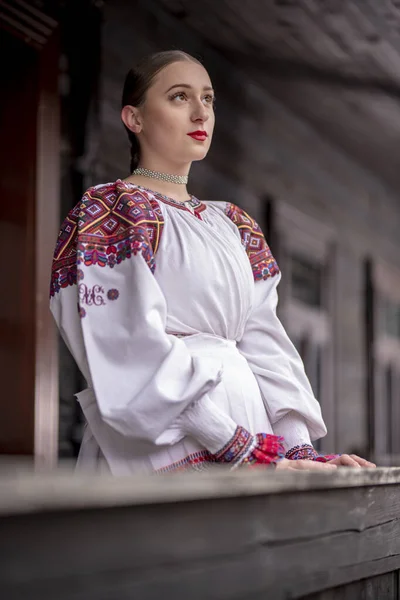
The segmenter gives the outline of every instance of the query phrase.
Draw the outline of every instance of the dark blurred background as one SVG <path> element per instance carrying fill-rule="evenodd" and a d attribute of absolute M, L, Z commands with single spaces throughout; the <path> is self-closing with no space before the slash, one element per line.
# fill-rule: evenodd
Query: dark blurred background
<path fill-rule="evenodd" d="M 322 406 L 329 433 L 317 446 L 323 451 L 355 452 L 384 464 L 400 464 L 400 156 L 400 0 L 192 0 L 95 1 L 91 0 L 38 1 L 7 0 L 0 2 L 1 95 L 0 128 L 1 151 L 0 174 L 1 205 L 0 228 L 2 292 L 0 302 L 0 360 L 2 379 L 0 430 L 0 454 L 34 457 L 37 462 L 48 465 L 77 456 L 84 423 L 73 394 L 85 386 L 68 351 L 58 338 L 47 306 L 51 257 L 61 220 L 90 185 L 107 182 L 129 174 L 129 145 L 119 117 L 123 78 L 133 63 L 152 51 L 179 48 L 202 59 L 210 74 L 217 94 L 217 126 L 209 158 L 193 167 L 190 191 L 201 198 L 233 201 L 250 212 L 260 223 L 284 273 L 280 287 L 280 317 L 304 360 L 314 391 Z"/>

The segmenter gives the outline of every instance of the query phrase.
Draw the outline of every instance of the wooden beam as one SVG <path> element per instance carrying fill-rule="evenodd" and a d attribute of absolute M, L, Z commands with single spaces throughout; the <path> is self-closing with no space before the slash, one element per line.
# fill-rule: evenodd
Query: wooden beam
<path fill-rule="evenodd" d="M 2 0 L 0 12 L 0 27 L 37 49 L 43 48 L 46 44 L 57 24 L 53 18 L 36 8 L 21 0 Z"/>
<path fill-rule="evenodd" d="M 4 597 L 35 600 L 100 600 L 142 598 L 157 600 L 161 597 L 197 600 L 277 599 L 298 598 L 365 579 L 374 587 L 373 577 L 400 569 L 400 469 L 386 469 L 351 471 L 346 469 L 326 477 L 319 473 L 278 473 L 267 470 L 245 470 L 233 473 L 217 469 L 208 473 L 173 476 L 122 478 L 53 474 L 34 477 L 24 473 L 4 475 L 0 480 L 0 584 Z"/>

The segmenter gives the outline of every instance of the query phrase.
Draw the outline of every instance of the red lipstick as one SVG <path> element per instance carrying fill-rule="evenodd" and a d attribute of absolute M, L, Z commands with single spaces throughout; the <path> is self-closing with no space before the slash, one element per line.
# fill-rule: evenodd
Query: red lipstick
<path fill-rule="evenodd" d="M 188 135 L 195 139 L 199 141 L 205 141 L 205 140 L 208 136 L 207 132 L 206 132 L 202 130 L 196 130 L 198 131 L 191 132 L 186 135 Z"/>

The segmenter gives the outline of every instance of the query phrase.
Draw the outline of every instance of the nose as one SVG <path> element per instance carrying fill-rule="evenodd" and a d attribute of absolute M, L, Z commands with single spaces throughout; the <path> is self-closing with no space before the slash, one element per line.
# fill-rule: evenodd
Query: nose
<path fill-rule="evenodd" d="M 194 123 L 195 122 L 203 123 L 207 121 L 209 117 L 209 113 L 207 110 L 206 106 L 203 104 L 202 100 L 198 100 L 195 104 L 192 112 L 191 119 Z"/>

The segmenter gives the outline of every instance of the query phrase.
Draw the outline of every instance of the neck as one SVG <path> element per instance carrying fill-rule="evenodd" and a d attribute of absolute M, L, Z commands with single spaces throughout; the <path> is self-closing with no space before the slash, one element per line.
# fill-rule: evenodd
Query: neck
<path fill-rule="evenodd" d="M 132 174 L 125 180 L 143 187 L 145 187 L 170 197 L 178 201 L 185 201 L 189 199 L 189 195 L 186 185 L 170 182 L 140 174 Z M 157 168 L 154 164 L 150 165 L 142 161 L 138 166 L 152 171 L 169 175 L 187 176 L 190 169 L 190 165 L 185 165 L 180 168 L 176 166 L 165 166 Z"/>
<path fill-rule="evenodd" d="M 164 157 L 148 151 L 144 147 L 138 167 L 161 173 L 182 176 L 188 176 L 190 171 L 191 163 L 189 162 L 180 162 L 166 161 Z"/>

